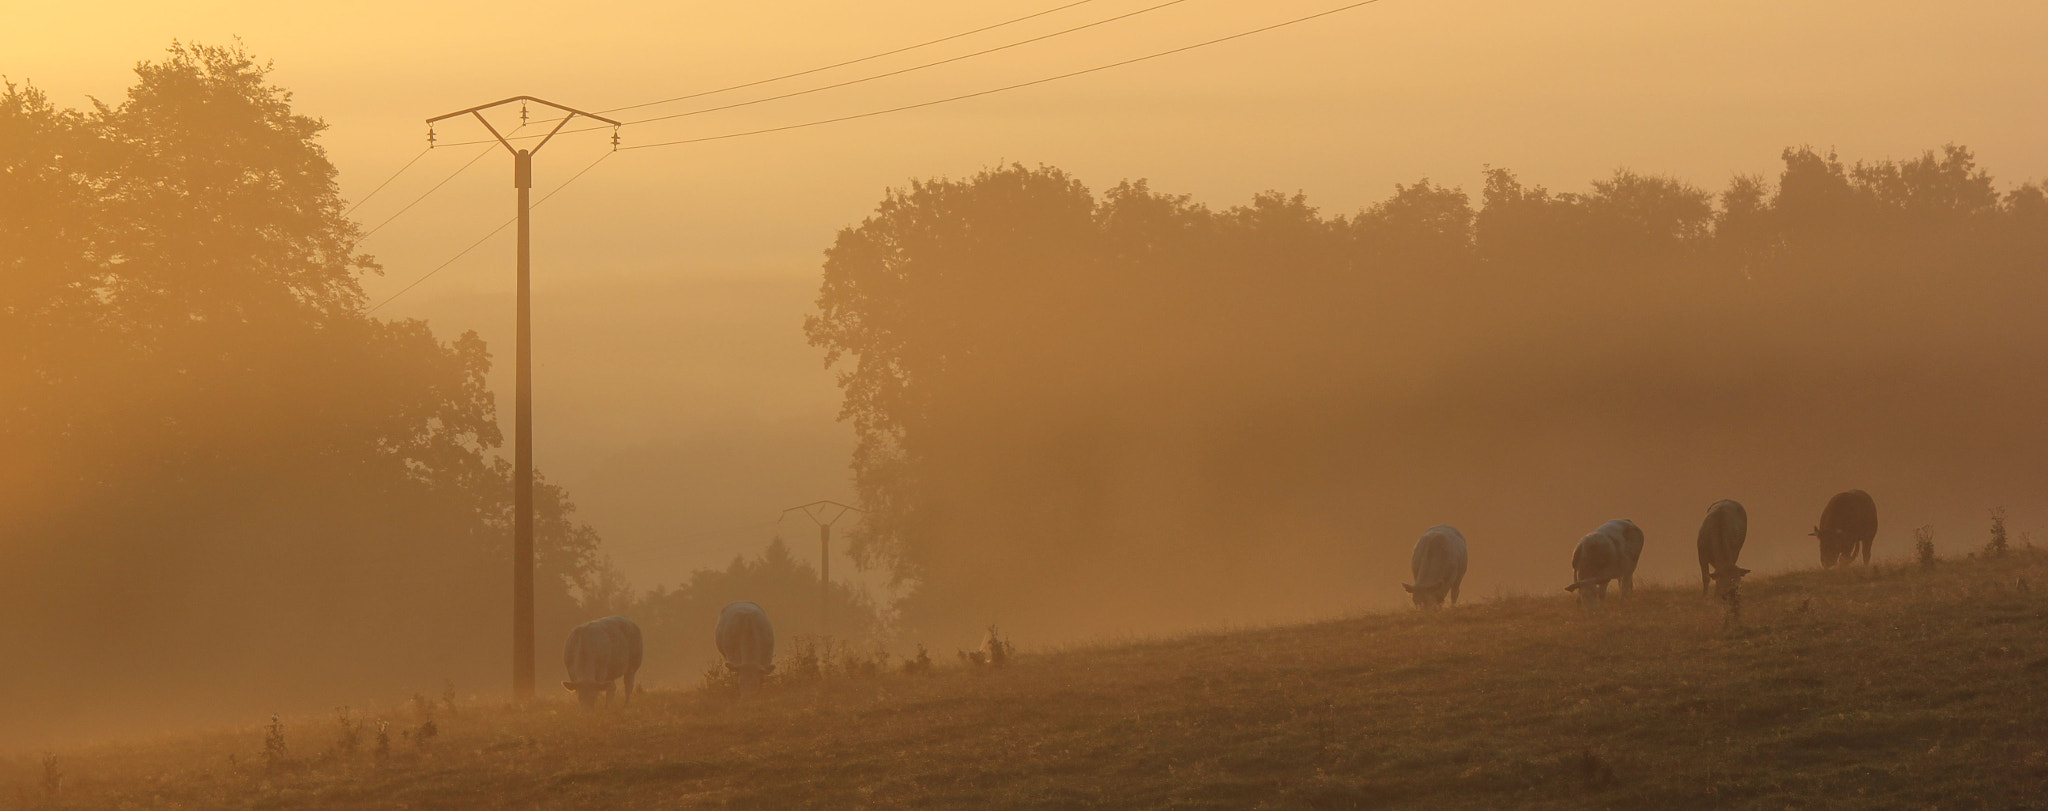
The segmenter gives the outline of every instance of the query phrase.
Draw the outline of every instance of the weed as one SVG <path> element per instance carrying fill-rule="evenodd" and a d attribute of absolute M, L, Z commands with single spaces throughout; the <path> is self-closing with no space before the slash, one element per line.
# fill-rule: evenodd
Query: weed
<path fill-rule="evenodd" d="M 352 755 L 359 750 L 363 722 L 352 716 L 351 707 L 344 706 L 336 709 L 336 715 L 340 730 L 337 742 L 337 750 L 343 754 Z"/>
<path fill-rule="evenodd" d="M 277 715 L 273 715 L 270 723 L 267 727 L 264 743 L 263 756 L 268 770 L 274 772 L 278 770 L 285 764 L 288 753 L 283 724 Z"/>
<path fill-rule="evenodd" d="M 1002 638 L 995 625 L 990 625 L 983 645 L 990 665 L 999 668 L 1005 666 L 1014 656 L 1014 647 L 1007 641 Z"/>
<path fill-rule="evenodd" d="M 411 736 L 416 746 L 422 749 L 426 747 L 429 741 L 437 737 L 439 731 L 436 722 L 430 718 L 422 723 Z"/>
<path fill-rule="evenodd" d="M 435 703 L 420 693 L 415 692 L 410 701 L 416 719 L 422 723 L 434 720 Z"/>
<path fill-rule="evenodd" d="M 1932 568 L 1937 560 L 1933 543 L 1934 533 L 1931 525 L 1926 525 L 1914 530 L 1916 556 L 1921 568 Z"/>
<path fill-rule="evenodd" d="M 1722 598 L 1728 605 L 1726 614 L 1724 618 L 1724 630 L 1732 630 L 1741 627 L 1741 618 L 1742 600 L 1738 582 L 1731 583 Z"/>
<path fill-rule="evenodd" d="M 1014 657 L 1014 647 L 1002 638 L 995 625 L 990 625 L 982 647 L 971 651 L 960 651 L 956 654 L 962 662 L 972 667 L 988 666 L 994 668 L 1005 667 Z"/>
<path fill-rule="evenodd" d="M 2010 549 L 2006 525 L 2006 509 L 2002 506 L 1991 508 L 1990 513 L 1991 518 L 1990 537 L 1986 545 L 1985 550 L 1988 556 L 2003 557 Z"/>
<path fill-rule="evenodd" d="M 457 691 L 451 679 L 445 681 L 441 699 L 442 706 L 448 716 L 453 717 L 457 715 Z"/>
<path fill-rule="evenodd" d="M 791 654 L 784 665 L 778 667 L 776 674 L 785 683 L 799 683 L 815 681 L 823 677 L 824 664 L 820 654 L 820 638 L 811 636 L 799 635 L 792 640 Z M 829 645 L 829 638 L 825 643 Z"/>
<path fill-rule="evenodd" d="M 42 756 L 42 767 L 41 786 L 45 796 L 53 798 L 57 796 L 61 789 L 63 775 L 58 766 L 58 761 L 54 753 L 46 752 Z"/>
<path fill-rule="evenodd" d="M 381 765 L 388 760 L 391 750 L 391 742 L 388 734 L 389 722 L 380 720 L 378 724 L 373 753 L 376 761 Z"/>
<path fill-rule="evenodd" d="M 737 690 L 739 686 L 739 675 L 731 673 L 731 668 L 725 668 L 725 661 L 714 661 L 709 668 L 705 668 L 705 690 Z"/>
<path fill-rule="evenodd" d="M 925 646 L 921 642 L 916 645 L 916 657 L 905 657 L 902 666 L 902 671 L 907 674 L 914 675 L 927 675 L 931 673 L 933 668 L 933 663 Z"/>
<path fill-rule="evenodd" d="M 709 691 L 733 690 L 738 688 L 737 674 L 720 662 L 714 662 L 707 669 L 703 675 L 702 689 Z"/>
<path fill-rule="evenodd" d="M 827 673 L 835 672 L 843 678 L 872 677 L 886 672 L 890 656 L 885 648 L 878 643 L 868 653 L 857 652 L 851 644 L 840 645 L 837 649 L 836 656 L 830 663 Z"/>

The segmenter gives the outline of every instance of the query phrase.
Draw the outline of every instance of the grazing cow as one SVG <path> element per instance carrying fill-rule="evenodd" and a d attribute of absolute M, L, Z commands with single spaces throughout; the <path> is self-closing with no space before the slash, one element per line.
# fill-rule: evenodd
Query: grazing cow
<path fill-rule="evenodd" d="M 612 616 L 580 625 L 570 632 L 564 651 L 564 659 L 569 679 L 562 683 L 565 689 L 576 693 L 580 704 L 586 710 L 594 709 L 601 692 L 608 707 L 614 694 L 614 682 L 623 678 L 626 701 L 629 705 L 634 691 L 635 676 L 642 662 L 643 650 L 641 630 L 629 619 L 622 616 Z"/>
<path fill-rule="evenodd" d="M 1824 569 L 1853 563 L 1860 548 L 1863 563 L 1868 564 L 1873 541 L 1877 530 L 1877 518 L 1874 500 L 1863 490 L 1851 490 L 1836 494 L 1825 507 L 1819 523 L 1810 534 L 1819 539 L 1821 557 Z"/>
<path fill-rule="evenodd" d="M 1581 539 L 1573 555 L 1574 582 L 1565 589 L 1579 592 L 1583 604 L 1591 605 L 1604 600 L 1608 581 L 1621 580 L 1621 593 L 1625 596 L 1632 593 L 1633 575 L 1639 561 L 1644 542 L 1643 532 L 1629 519 L 1616 519 L 1607 522 Z"/>
<path fill-rule="evenodd" d="M 1440 525 L 1426 531 L 1414 549 L 1411 565 L 1414 584 L 1403 584 L 1404 590 L 1411 594 L 1415 605 L 1424 608 L 1440 608 L 1447 596 L 1454 606 L 1457 601 L 1461 582 L 1467 568 L 1467 545 L 1464 537 L 1455 527 Z"/>
<path fill-rule="evenodd" d="M 1747 523 L 1746 510 L 1737 501 L 1725 499 L 1715 502 L 1710 508 L 1698 533 L 1698 556 L 1702 580 L 1703 596 L 1709 593 L 1710 587 L 1716 596 L 1725 597 L 1735 591 L 1741 578 L 1750 571 L 1737 565 L 1737 560 L 1746 538 Z"/>
<path fill-rule="evenodd" d="M 725 667 L 736 674 L 743 694 L 751 693 L 759 687 L 765 675 L 774 670 L 774 632 L 765 611 L 756 603 L 749 601 L 739 601 L 728 604 L 722 611 L 715 632 L 716 645 L 725 660 Z"/>

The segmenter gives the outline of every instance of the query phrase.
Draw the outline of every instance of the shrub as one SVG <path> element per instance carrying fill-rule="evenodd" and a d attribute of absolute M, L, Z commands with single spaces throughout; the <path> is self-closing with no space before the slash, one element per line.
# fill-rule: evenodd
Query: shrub
<path fill-rule="evenodd" d="M 1931 524 L 1918 528 L 1914 531 L 1916 556 L 1920 565 L 1924 568 L 1932 568 L 1937 560 L 1933 542 L 1934 534 Z"/>
<path fill-rule="evenodd" d="M 1986 545 L 1985 550 L 1988 556 L 1998 557 L 2006 554 L 2010 548 L 2005 522 L 2006 516 L 2006 510 L 2002 505 L 1991 509 L 1990 513 L 1992 521 L 1990 529 L 1990 537 Z"/>
<path fill-rule="evenodd" d="M 352 716 L 351 707 L 344 706 L 336 709 L 337 720 L 340 727 L 337 743 L 337 750 L 344 754 L 354 754 L 359 750 L 361 733 L 364 724 Z"/>
<path fill-rule="evenodd" d="M 278 770 L 285 762 L 288 752 L 282 723 L 278 716 L 274 715 L 266 729 L 263 753 L 267 768 L 272 771 Z"/>
<path fill-rule="evenodd" d="M 708 691 L 729 690 L 736 690 L 738 686 L 737 675 L 731 670 L 725 667 L 722 661 L 711 664 L 703 675 L 703 689 Z"/>
<path fill-rule="evenodd" d="M 996 626 L 990 625 L 982 647 L 972 651 L 960 651 L 956 653 L 962 662 L 972 667 L 988 666 L 995 668 L 1005 667 L 1014 656 L 1014 646 L 1002 638 Z"/>
<path fill-rule="evenodd" d="M 916 657 L 908 657 L 903 660 L 902 669 L 904 673 L 912 675 L 928 674 L 932 672 L 933 663 L 926 648 L 919 642 L 916 646 Z"/>
<path fill-rule="evenodd" d="M 825 663 L 820 654 L 820 638 L 807 635 L 798 635 L 793 638 L 790 648 L 790 654 L 783 664 L 779 665 L 775 675 L 785 682 L 794 683 L 814 681 L 822 677 Z M 829 646 L 829 638 L 824 643 Z"/>
<path fill-rule="evenodd" d="M 57 758 L 53 753 L 45 752 L 42 756 L 42 771 L 41 786 L 45 795 L 54 798 L 60 792 L 63 774 L 59 771 Z"/>

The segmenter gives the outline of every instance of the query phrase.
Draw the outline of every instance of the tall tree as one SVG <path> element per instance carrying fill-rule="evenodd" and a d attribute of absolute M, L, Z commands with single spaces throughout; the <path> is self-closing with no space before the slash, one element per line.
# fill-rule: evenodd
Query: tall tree
<path fill-rule="evenodd" d="M 0 475 L 0 648 L 38 651 L 0 674 L 0 691 L 46 683 L 53 702 L 0 720 L 0 734 L 172 717 L 203 705 L 259 711 L 455 677 L 479 690 L 498 685 L 507 655 L 509 477 L 486 375 L 491 355 L 474 332 L 444 343 L 420 320 L 381 321 L 366 314 L 359 280 L 378 266 L 362 253 L 319 137 L 324 124 L 292 110 L 291 97 L 242 49 L 177 45 L 160 61 L 142 63 L 126 99 L 81 112 L 57 109 L 34 87 L 10 85 L 0 100 L 0 374 L 0 446 L 8 450 Z M 577 594 L 594 578 L 598 541 L 557 487 L 539 498 L 544 628 L 578 620 Z"/>

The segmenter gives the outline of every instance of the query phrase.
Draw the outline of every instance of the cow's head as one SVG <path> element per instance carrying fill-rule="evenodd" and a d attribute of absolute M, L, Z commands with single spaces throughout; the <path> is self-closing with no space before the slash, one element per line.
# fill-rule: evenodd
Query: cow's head
<path fill-rule="evenodd" d="M 1843 531 L 1835 528 L 1824 529 L 1816 524 L 1809 536 L 1819 538 L 1819 550 L 1824 568 L 1834 566 L 1839 558 L 1844 555 Z"/>
<path fill-rule="evenodd" d="M 764 665 L 748 664 L 736 665 L 727 661 L 726 668 L 734 673 L 742 695 L 749 695 L 758 690 L 761 686 L 767 674 L 772 673 L 775 667 L 772 663 Z"/>
<path fill-rule="evenodd" d="M 1715 593 L 1718 598 L 1727 599 L 1731 594 L 1735 593 L 1743 576 L 1751 571 L 1740 567 L 1731 567 L 1722 571 L 1716 571 L 1712 576 L 1715 582 Z"/>
<path fill-rule="evenodd" d="M 613 688 L 611 683 L 607 682 L 602 683 L 586 682 L 562 681 L 565 690 L 576 693 L 580 707 L 587 711 L 595 709 L 600 695 L 609 696 Z"/>
<path fill-rule="evenodd" d="M 1441 607 L 1447 595 L 1448 589 L 1448 583 L 1441 583 L 1431 586 L 1419 586 L 1403 583 L 1402 588 L 1411 595 L 1413 602 L 1417 607 L 1428 609 Z"/>
<path fill-rule="evenodd" d="M 1604 598 L 1605 586 L 1606 581 L 1596 578 L 1582 578 L 1564 588 L 1569 592 L 1577 592 L 1582 604 L 1587 605 L 1597 604 Z"/>

